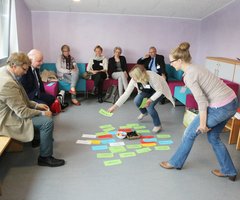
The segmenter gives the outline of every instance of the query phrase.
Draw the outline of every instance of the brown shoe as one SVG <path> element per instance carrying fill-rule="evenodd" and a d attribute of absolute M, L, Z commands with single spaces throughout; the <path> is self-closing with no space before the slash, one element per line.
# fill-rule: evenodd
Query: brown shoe
<path fill-rule="evenodd" d="M 236 175 L 234 176 L 228 176 L 221 173 L 220 170 L 216 169 L 211 171 L 213 175 L 214 173 L 215 176 L 222 177 L 228 177 L 231 181 L 235 181 L 236 177 Z"/>
<path fill-rule="evenodd" d="M 170 165 L 167 161 L 164 161 L 160 163 L 160 166 L 166 169 L 174 169 L 174 167 Z"/>

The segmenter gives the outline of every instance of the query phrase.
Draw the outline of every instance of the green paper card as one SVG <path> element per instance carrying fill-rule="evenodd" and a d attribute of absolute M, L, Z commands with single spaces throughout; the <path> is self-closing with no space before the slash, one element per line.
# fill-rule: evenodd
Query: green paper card
<path fill-rule="evenodd" d="M 142 129 L 146 129 L 146 126 L 135 126 L 134 129 L 137 130 Z"/>
<path fill-rule="evenodd" d="M 110 158 L 114 157 L 113 153 L 97 153 L 97 158 Z"/>
<path fill-rule="evenodd" d="M 139 124 L 135 123 L 128 123 L 130 124 L 126 124 L 126 126 L 132 128 L 140 126 Z"/>
<path fill-rule="evenodd" d="M 162 139 L 171 138 L 171 135 L 167 134 L 159 134 L 158 133 L 157 138 Z"/>
<path fill-rule="evenodd" d="M 99 126 L 101 129 L 113 128 L 114 127 L 110 124 L 105 125 Z"/>
<path fill-rule="evenodd" d="M 125 146 L 129 149 L 137 149 L 142 148 L 141 144 L 132 144 L 131 145 L 127 145 Z"/>
<path fill-rule="evenodd" d="M 132 127 L 128 126 L 121 126 L 118 128 L 123 129 L 128 129 Z"/>
<path fill-rule="evenodd" d="M 137 133 L 150 133 L 150 130 L 137 130 Z"/>
<path fill-rule="evenodd" d="M 98 132 L 97 131 L 96 136 L 100 136 L 108 134 L 107 132 Z"/>
<path fill-rule="evenodd" d="M 128 152 L 124 153 L 120 153 L 119 155 L 121 158 L 132 157 L 136 156 L 136 153 L 134 152 Z"/>
<path fill-rule="evenodd" d="M 109 146 L 109 151 L 112 153 L 119 153 L 126 152 L 126 148 L 122 146 L 111 146 L 110 148 Z"/>
<path fill-rule="evenodd" d="M 140 104 L 139 108 L 145 108 L 145 107 L 147 103 L 148 98 L 144 98 L 142 101 L 141 106 Z"/>
<path fill-rule="evenodd" d="M 105 132 L 107 132 L 115 130 L 115 128 L 114 127 L 110 127 L 102 130 Z"/>
<path fill-rule="evenodd" d="M 141 153 L 146 153 L 152 151 L 150 148 L 146 147 L 147 148 L 137 149 L 136 152 L 140 154 Z"/>
<path fill-rule="evenodd" d="M 168 146 L 155 146 L 155 148 L 154 146 L 155 150 L 170 150 L 170 147 Z"/>
<path fill-rule="evenodd" d="M 112 160 L 104 161 L 104 165 L 106 166 L 110 166 L 122 164 L 122 161 L 119 159 L 115 159 L 117 160 Z"/>
<path fill-rule="evenodd" d="M 111 113 L 103 109 L 101 109 L 99 110 L 99 114 L 100 114 L 107 117 L 112 117 L 113 113 Z"/>

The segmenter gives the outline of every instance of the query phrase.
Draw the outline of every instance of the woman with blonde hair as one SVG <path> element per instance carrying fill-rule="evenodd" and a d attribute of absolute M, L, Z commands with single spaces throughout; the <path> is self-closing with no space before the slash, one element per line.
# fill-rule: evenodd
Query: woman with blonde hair
<path fill-rule="evenodd" d="M 182 168 L 190 152 L 196 137 L 200 134 L 207 133 L 208 140 L 212 147 L 220 165 L 220 170 L 216 169 L 211 172 L 218 177 L 229 177 L 230 180 L 235 181 L 237 173 L 230 156 L 225 146 L 220 138 L 220 134 L 229 119 L 236 113 L 238 102 L 236 95 L 232 89 L 230 88 L 221 80 L 210 72 L 205 68 L 196 66 L 191 63 L 191 56 L 189 50 L 190 44 L 186 42 L 180 44 L 177 48 L 172 51 L 169 57 L 171 65 L 177 70 L 184 70 L 184 81 L 186 85 L 191 91 L 198 104 L 199 114 L 187 128 L 184 133 L 181 144 L 176 152 L 168 162 L 161 162 L 160 166 L 167 169 L 174 169 L 172 168 L 180 169 Z"/>
<path fill-rule="evenodd" d="M 135 87 L 137 88 L 138 92 L 137 96 L 135 97 L 134 101 L 136 105 L 139 109 L 141 113 L 138 117 L 138 120 L 142 120 L 143 118 L 149 114 L 152 118 L 154 126 L 152 130 L 152 132 L 156 133 L 160 132 L 162 128 L 160 119 L 158 114 L 156 110 L 155 111 L 155 106 L 160 99 L 160 96 L 163 94 L 171 101 L 174 106 L 174 103 L 170 90 L 166 81 L 162 76 L 160 76 L 154 72 L 150 71 L 146 71 L 146 70 L 143 65 L 135 65 L 131 71 L 129 73 L 131 79 L 129 83 L 127 88 L 123 94 L 113 106 L 108 109 L 109 112 L 114 112 L 118 107 L 122 106 L 124 102 L 128 99 Z M 147 98 L 146 105 L 144 108 L 139 108 L 144 98 Z"/>

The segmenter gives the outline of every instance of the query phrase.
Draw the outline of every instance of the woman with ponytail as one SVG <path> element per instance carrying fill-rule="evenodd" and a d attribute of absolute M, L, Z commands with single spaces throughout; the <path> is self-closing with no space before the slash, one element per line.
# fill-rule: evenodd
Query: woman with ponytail
<path fill-rule="evenodd" d="M 186 129 L 183 135 L 182 141 L 176 152 L 168 162 L 161 162 L 160 166 L 167 169 L 181 169 L 183 166 L 189 154 L 195 140 L 198 135 L 206 133 L 210 144 L 211 144 L 218 161 L 220 165 L 220 169 L 211 170 L 213 174 L 219 177 L 229 177 L 230 180 L 235 181 L 237 172 L 226 148 L 220 138 L 220 134 L 229 119 L 236 113 L 238 102 L 236 95 L 232 89 L 230 88 L 221 80 L 210 72 L 205 68 L 194 65 L 191 62 L 191 56 L 189 50 L 190 44 L 186 42 L 180 44 L 177 48 L 173 50 L 169 56 L 170 64 L 177 70 L 184 70 L 184 81 L 186 85 L 191 91 L 198 104 L 199 114 Z"/>

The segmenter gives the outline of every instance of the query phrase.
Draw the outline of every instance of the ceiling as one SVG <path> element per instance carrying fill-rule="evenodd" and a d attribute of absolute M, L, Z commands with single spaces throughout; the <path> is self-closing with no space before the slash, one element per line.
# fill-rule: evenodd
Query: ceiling
<path fill-rule="evenodd" d="M 200 20 L 221 9 L 227 5 L 233 2 L 235 0 L 80 0 L 80 2 L 74 2 L 71 0 L 24 0 L 31 11 L 53 11 L 70 12 L 93 13 L 116 14 L 128 15 L 149 16 L 155 16 L 175 18 L 183 18 Z"/>

